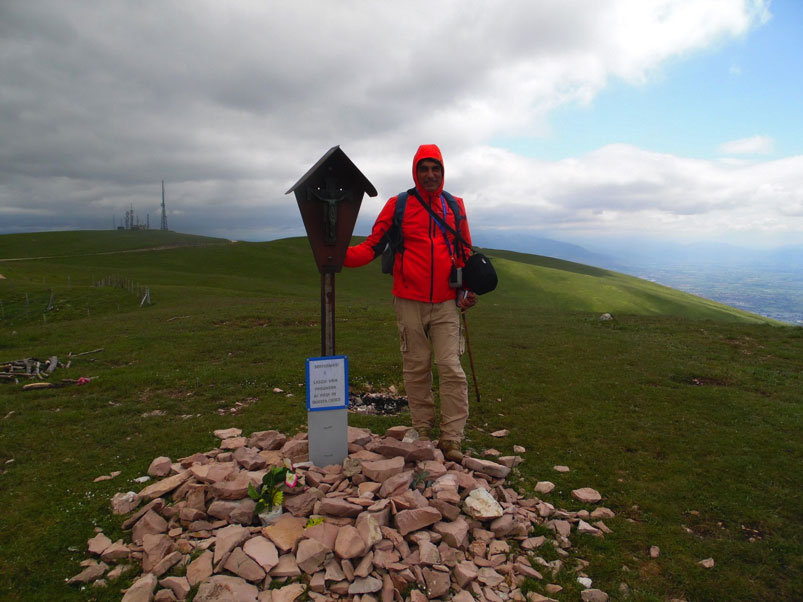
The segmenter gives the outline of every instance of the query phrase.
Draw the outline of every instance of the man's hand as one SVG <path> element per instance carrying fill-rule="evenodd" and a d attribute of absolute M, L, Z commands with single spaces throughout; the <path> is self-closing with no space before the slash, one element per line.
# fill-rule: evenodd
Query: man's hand
<path fill-rule="evenodd" d="M 476 304 L 477 300 L 477 295 L 470 291 L 461 291 L 458 296 L 457 303 L 462 312 L 472 307 Z"/>

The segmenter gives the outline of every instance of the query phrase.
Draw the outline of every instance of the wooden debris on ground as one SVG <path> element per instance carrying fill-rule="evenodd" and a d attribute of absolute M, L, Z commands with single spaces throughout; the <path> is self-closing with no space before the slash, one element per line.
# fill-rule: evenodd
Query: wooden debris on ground
<path fill-rule="evenodd" d="M 23 379 L 43 381 L 51 376 L 57 368 L 69 369 L 73 358 L 102 352 L 105 348 L 99 348 L 94 350 L 78 353 L 68 353 L 66 364 L 59 361 L 58 356 L 54 355 L 45 360 L 34 358 L 27 358 L 16 360 L 0 362 L 0 383 L 7 382 L 18 384 Z M 79 379 L 75 381 L 68 379 L 62 379 L 62 384 L 49 386 L 63 386 L 67 384 L 83 384 L 90 379 Z M 45 383 L 33 383 L 39 386 L 25 385 L 24 389 L 49 388 Z"/>

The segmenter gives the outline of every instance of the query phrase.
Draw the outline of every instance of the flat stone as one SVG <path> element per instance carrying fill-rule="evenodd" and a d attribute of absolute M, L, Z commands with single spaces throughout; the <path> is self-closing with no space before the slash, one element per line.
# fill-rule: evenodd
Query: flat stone
<path fill-rule="evenodd" d="M 563 473 L 567 473 L 570 472 L 570 468 L 568 466 L 562 465 L 557 465 L 552 467 L 557 472 Z"/>
<path fill-rule="evenodd" d="M 225 481 L 231 478 L 239 472 L 238 465 L 234 462 L 220 462 L 218 463 L 201 465 L 197 464 L 192 466 L 188 469 L 194 478 L 201 482 L 209 484 Z"/>
<path fill-rule="evenodd" d="M 216 575 L 201 584 L 192 602 L 257 602 L 257 597 L 259 592 L 256 586 L 250 584 L 243 579 L 239 577 L 224 575 Z"/>
<path fill-rule="evenodd" d="M 220 439 L 225 439 L 235 437 L 239 437 L 242 433 L 242 429 L 234 427 L 224 429 L 218 429 L 213 432 L 214 436 Z"/>
<path fill-rule="evenodd" d="M 460 507 L 438 499 L 430 500 L 430 505 L 435 508 L 441 513 L 443 518 L 448 521 L 453 521 L 457 519 L 461 512 Z"/>
<path fill-rule="evenodd" d="M 204 581 L 213 574 L 213 553 L 209 550 L 205 550 L 187 566 L 187 571 L 186 575 L 191 588 L 195 585 Z"/>
<path fill-rule="evenodd" d="M 502 516 L 503 510 L 501 506 L 486 489 L 478 488 L 470 492 L 464 501 L 463 508 L 466 513 L 471 517 L 477 520 L 491 520 Z"/>
<path fill-rule="evenodd" d="M 500 438 L 508 436 L 511 432 L 507 429 L 501 429 L 503 430 L 498 430 L 489 434 L 493 437 Z"/>
<path fill-rule="evenodd" d="M 402 425 L 399 425 L 388 428 L 385 433 L 385 436 L 388 437 L 399 440 L 401 441 L 410 430 L 412 430 L 412 427 Z"/>
<path fill-rule="evenodd" d="M 159 478 L 168 476 L 171 473 L 172 461 L 169 457 L 161 456 L 154 459 L 151 463 L 148 469 L 147 474 L 153 477 L 157 477 Z"/>
<path fill-rule="evenodd" d="M 132 541 L 140 545 L 146 535 L 154 535 L 163 533 L 167 531 L 167 522 L 158 514 L 154 511 L 150 509 L 134 526 L 132 532 Z"/>
<path fill-rule="evenodd" d="M 536 537 L 530 537 L 521 542 L 521 548 L 525 550 L 532 550 L 537 548 L 541 546 L 545 541 L 545 536 L 538 536 Z"/>
<path fill-rule="evenodd" d="M 440 554 L 436 546 L 432 543 L 428 541 L 420 541 L 418 546 L 419 560 L 421 564 L 428 565 L 439 564 L 441 561 Z"/>
<path fill-rule="evenodd" d="M 387 479 L 403 470 L 405 462 L 403 457 L 395 457 L 391 459 L 374 461 L 362 461 L 362 472 L 367 478 L 378 483 L 382 483 Z"/>
<path fill-rule="evenodd" d="M 505 581 L 505 577 L 490 567 L 483 567 L 478 570 L 478 575 L 477 580 L 483 584 L 493 588 Z"/>
<path fill-rule="evenodd" d="M 299 568 L 304 572 L 311 575 L 319 571 L 324 565 L 328 554 L 331 554 L 331 550 L 315 539 L 306 538 L 299 541 L 296 556 L 296 561 Z"/>
<path fill-rule="evenodd" d="M 580 593 L 582 602 L 608 602 L 609 598 L 608 594 L 598 589 L 587 589 Z"/>
<path fill-rule="evenodd" d="M 409 533 L 423 528 L 433 524 L 441 520 L 443 515 L 436 509 L 431 507 L 426 508 L 419 508 L 401 511 L 396 514 L 395 521 L 398 532 L 403 536 Z"/>
<path fill-rule="evenodd" d="M 538 481 L 534 489 L 536 493 L 547 494 L 551 492 L 555 489 L 555 484 L 549 481 Z"/>
<path fill-rule="evenodd" d="M 128 589 L 122 598 L 122 602 L 151 602 L 153 595 L 153 591 L 157 584 L 157 577 L 152 574 L 145 574 L 134 582 Z"/>
<path fill-rule="evenodd" d="M 327 516 L 356 518 L 363 510 L 363 506 L 351 503 L 341 498 L 333 498 L 325 497 L 321 502 L 318 512 Z"/>
<path fill-rule="evenodd" d="M 267 461 L 260 455 L 258 450 L 247 446 L 243 446 L 236 449 L 233 454 L 233 459 L 241 466 L 247 470 L 256 471 L 266 467 Z"/>
<path fill-rule="evenodd" d="M 193 475 L 188 469 L 179 473 L 156 482 L 144 488 L 139 494 L 142 499 L 149 500 L 163 496 L 177 488 Z"/>
<path fill-rule="evenodd" d="M 440 598 L 441 597 L 448 593 L 451 583 L 450 577 L 449 573 L 429 568 L 425 568 L 423 571 L 424 577 L 427 587 L 427 594 L 430 599 Z"/>
<path fill-rule="evenodd" d="M 140 496 L 136 492 L 130 491 L 128 492 L 117 492 L 111 499 L 111 505 L 112 513 L 116 515 L 122 515 L 130 513 L 132 511 L 140 504 L 141 500 Z"/>
<path fill-rule="evenodd" d="M 334 551 L 337 556 L 342 559 L 350 559 L 362 556 L 366 551 L 366 545 L 358 530 L 353 526 L 347 525 L 340 528 L 335 541 Z"/>
<path fill-rule="evenodd" d="M 167 555 L 175 550 L 175 545 L 173 541 L 169 536 L 162 534 L 146 534 L 143 539 L 143 552 L 142 567 L 144 572 L 151 572 L 158 563 Z"/>
<path fill-rule="evenodd" d="M 108 565 L 102 562 L 91 561 L 81 572 L 68 580 L 67 583 L 71 584 L 74 583 L 88 583 L 98 580 L 109 569 Z"/>
<path fill-rule="evenodd" d="M 335 543 L 339 530 L 338 526 L 328 522 L 324 522 L 313 526 L 304 528 L 303 533 L 303 537 L 315 539 L 321 543 L 331 551 L 334 550 Z"/>
<path fill-rule="evenodd" d="M 340 562 L 334 559 L 327 561 L 325 568 L 325 574 L 324 576 L 326 581 L 342 581 L 346 579 L 346 577 L 342 569 Z"/>
<path fill-rule="evenodd" d="M 450 522 L 441 521 L 434 524 L 433 530 L 442 536 L 444 542 L 449 546 L 453 548 L 464 549 L 468 547 L 469 540 L 468 535 L 469 529 L 469 525 L 461 516 L 458 519 Z"/>
<path fill-rule="evenodd" d="M 590 513 L 590 518 L 595 519 L 611 519 L 615 518 L 615 513 L 607 507 L 597 507 Z"/>
<path fill-rule="evenodd" d="M 113 543 L 104 550 L 101 555 L 101 559 L 105 562 L 117 562 L 121 560 L 129 558 L 130 554 L 130 550 L 128 546 L 124 544 L 122 539 Z"/>
<path fill-rule="evenodd" d="M 281 552 L 285 552 L 293 550 L 297 542 L 302 536 L 304 527 L 307 522 L 303 519 L 297 518 L 289 514 L 283 514 L 276 522 L 262 529 L 262 534 L 271 540 Z"/>
<path fill-rule="evenodd" d="M 374 577 L 365 577 L 363 578 L 356 578 L 351 584 L 348 589 L 348 594 L 352 595 L 372 593 L 379 592 L 382 588 L 382 581 Z"/>
<path fill-rule="evenodd" d="M 279 557 L 279 561 L 275 567 L 269 572 L 270 576 L 278 578 L 285 577 L 297 577 L 301 575 L 301 572 L 297 565 L 294 554 L 285 554 Z"/>
<path fill-rule="evenodd" d="M 502 516 L 494 520 L 489 524 L 489 528 L 494 534 L 495 538 L 520 537 L 526 537 L 529 526 L 516 519 L 515 515 L 507 514 L 503 514 Z"/>
<path fill-rule="evenodd" d="M 389 458 L 401 457 L 402 459 L 407 460 L 408 456 L 412 453 L 415 448 L 414 443 L 402 441 L 387 437 L 371 441 L 371 443 L 365 446 L 368 450 Z"/>
<path fill-rule="evenodd" d="M 247 439 L 244 437 L 230 437 L 222 440 L 220 444 L 220 449 L 225 450 L 234 450 L 247 444 Z"/>
<path fill-rule="evenodd" d="M 258 563 L 244 552 L 242 547 L 237 547 L 229 555 L 224 565 L 225 569 L 250 582 L 259 582 L 265 579 L 266 572 Z"/>
<path fill-rule="evenodd" d="M 602 500 L 601 495 L 598 491 L 591 488 L 586 487 L 582 488 L 576 489 L 571 492 L 572 497 L 584 503 L 597 503 Z"/>
<path fill-rule="evenodd" d="M 159 585 L 172 591 L 177 600 L 185 600 L 191 589 L 187 577 L 170 576 L 164 578 L 159 581 Z"/>
<path fill-rule="evenodd" d="M 269 431 L 253 432 L 247 443 L 249 447 L 256 447 L 265 450 L 278 450 L 286 443 L 287 439 L 286 435 L 274 430 L 267 430 Z"/>
<path fill-rule="evenodd" d="M 409 489 L 414 476 L 413 471 L 404 471 L 393 475 L 384 480 L 378 493 L 381 498 L 386 498 L 400 495 Z"/>
<path fill-rule="evenodd" d="M 163 557 L 153 568 L 150 572 L 157 577 L 160 577 L 181 561 L 184 557 L 182 553 L 176 550 Z"/>
<path fill-rule="evenodd" d="M 256 502 L 249 497 L 237 500 L 215 500 L 208 506 L 207 513 L 209 516 L 230 522 L 245 525 L 251 524 L 254 520 L 254 515 Z"/>
<path fill-rule="evenodd" d="M 357 445 L 362 447 L 369 443 L 372 440 L 373 436 L 370 430 L 362 428 L 353 427 L 349 426 L 347 430 L 347 443 Z"/>
<path fill-rule="evenodd" d="M 514 566 L 514 570 L 517 574 L 527 578 L 542 580 L 543 578 L 542 574 L 536 570 L 530 565 L 528 561 L 525 560 L 521 562 L 517 562 Z"/>
<path fill-rule="evenodd" d="M 698 564 L 704 568 L 709 569 L 714 567 L 715 566 L 715 562 L 713 558 L 708 558 L 698 562 Z"/>
<path fill-rule="evenodd" d="M 583 520 L 579 520 L 576 528 L 578 533 L 584 534 L 588 534 L 597 536 L 601 534 L 600 530 L 594 527 L 585 521 Z"/>
<path fill-rule="evenodd" d="M 224 563 L 230 553 L 250 536 L 250 531 L 245 527 L 238 525 L 230 525 L 217 530 L 215 537 L 214 565 L 217 567 Z"/>
<path fill-rule="evenodd" d="M 355 526 L 364 542 L 367 550 L 369 550 L 377 543 L 383 539 L 381 530 L 381 526 L 375 516 L 367 512 L 362 512 L 357 518 Z"/>
<path fill-rule="evenodd" d="M 243 551 L 254 560 L 267 572 L 274 568 L 278 563 L 279 556 L 275 545 L 270 540 L 263 536 L 259 535 L 245 541 L 243 545 Z"/>
<path fill-rule="evenodd" d="M 113 542 L 101 532 L 87 541 L 89 553 L 96 555 L 101 555 Z"/>
<path fill-rule="evenodd" d="M 520 445 L 514 445 L 513 448 L 513 452 L 517 454 L 521 454 L 526 453 L 526 448 Z"/>
<path fill-rule="evenodd" d="M 555 531 L 555 532 L 564 537 L 569 537 L 571 530 L 571 522 L 564 520 L 552 520 L 546 525 L 551 528 Z"/>
<path fill-rule="evenodd" d="M 315 505 L 320 498 L 320 494 L 316 495 L 314 491 L 307 491 L 294 495 L 285 495 L 283 505 L 285 510 L 297 517 L 307 517 L 313 513 Z"/>
<path fill-rule="evenodd" d="M 272 590 L 271 602 L 293 602 L 303 595 L 307 588 L 302 584 L 298 583 L 294 583 L 277 589 Z"/>
<path fill-rule="evenodd" d="M 309 455 L 309 445 L 307 440 L 295 439 L 290 439 L 282 446 L 281 451 L 284 456 L 291 459 L 294 462 L 298 462 L 307 460 Z"/>
<path fill-rule="evenodd" d="M 358 564 L 354 569 L 354 576 L 359 578 L 366 577 L 372 572 L 374 568 L 373 563 L 373 559 L 374 555 L 372 551 L 368 551 L 360 560 Z"/>
<path fill-rule="evenodd" d="M 505 478 L 509 474 L 511 469 L 508 467 L 489 460 L 484 460 L 479 458 L 465 457 L 463 461 L 463 466 L 470 470 L 484 474 L 494 478 Z"/>
<path fill-rule="evenodd" d="M 250 482 L 249 476 L 244 473 L 239 473 L 231 480 L 219 481 L 214 483 L 209 486 L 209 490 L 212 495 L 218 499 L 233 500 L 244 499 L 248 494 L 248 486 Z"/>
<path fill-rule="evenodd" d="M 478 568 L 474 562 L 468 561 L 462 561 L 456 565 L 453 572 L 454 578 L 457 583 L 461 588 L 465 589 L 469 583 L 475 580 L 478 576 Z"/>

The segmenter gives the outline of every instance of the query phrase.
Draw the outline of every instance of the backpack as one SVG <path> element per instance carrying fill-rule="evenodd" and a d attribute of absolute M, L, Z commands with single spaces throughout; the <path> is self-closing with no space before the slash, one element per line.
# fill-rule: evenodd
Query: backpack
<path fill-rule="evenodd" d="M 395 261 L 396 253 L 403 254 L 404 250 L 402 231 L 402 222 L 408 198 L 411 195 L 419 196 L 413 187 L 412 189 L 398 194 L 396 203 L 392 225 L 374 248 L 375 257 L 382 254 L 382 273 L 392 274 Z M 449 192 L 442 191 L 443 197 L 455 217 L 455 229 L 458 233 L 461 220 L 465 220 L 466 216 L 461 214 L 457 201 Z M 454 242 L 456 255 L 463 245 L 462 237 L 458 237 Z"/>

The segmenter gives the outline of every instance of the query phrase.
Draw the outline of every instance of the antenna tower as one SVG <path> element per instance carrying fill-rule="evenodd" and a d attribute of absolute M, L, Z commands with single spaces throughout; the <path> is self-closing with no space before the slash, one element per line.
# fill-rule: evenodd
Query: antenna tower
<path fill-rule="evenodd" d="M 161 215 L 161 225 L 160 229 L 166 231 L 168 230 L 166 210 L 165 207 L 165 199 L 164 184 L 164 180 L 162 180 L 162 192 Z"/>

